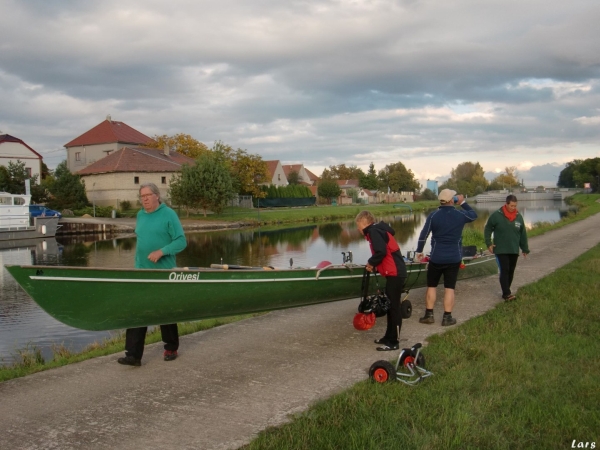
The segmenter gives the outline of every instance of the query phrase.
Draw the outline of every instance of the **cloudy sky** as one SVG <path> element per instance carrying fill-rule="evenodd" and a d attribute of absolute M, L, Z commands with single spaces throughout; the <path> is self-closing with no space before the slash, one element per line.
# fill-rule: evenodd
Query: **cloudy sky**
<path fill-rule="evenodd" d="M 216 139 L 284 163 L 301 163 L 319 175 L 327 165 L 353 164 L 366 169 L 372 160 L 377 170 L 400 160 L 422 180 L 446 177 L 459 162 L 478 161 L 488 173 L 515 165 L 527 185 L 554 184 L 566 161 L 600 156 L 600 2 L 593 0 L 377 0 L 333 1 L 229 0 L 211 1 L 105 0 L 97 2 L 70 0 L 0 0 L 0 131 L 21 138 L 44 156 L 51 169 L 65 158 L 64 144 L 104 120 L 108 114 L 148 135 L 186 133 L 211 146 Z"/>

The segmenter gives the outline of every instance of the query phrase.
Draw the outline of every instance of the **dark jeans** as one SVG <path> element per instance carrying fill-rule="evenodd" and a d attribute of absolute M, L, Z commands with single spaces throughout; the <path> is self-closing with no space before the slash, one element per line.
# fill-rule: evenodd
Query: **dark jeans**
<path fill-rule="evenodd" d="M 147 330 L 148 327 L 139 327 L 139 328 L 126 329 L 126 339 L 125 348 L 127 356 L 132 356 L 137 359 L 141 359 L 144 351 L 144 343 Z M 163 349 L 173 351 L 178 350 L 179 344 L 179 340 L 177 324 L 160 325 L 162 340 L 165 344 Z"/>
<path fill-rule="evenodd" d="M 387 313 L 387 326 L 384 338 L 391 343 L 399 342 L 399 334 L 402 326 L 401 303 L 401 295 L 407 277 L 386 277 L 386 281 L 385 292 L 390 301 L 390 308 Z"/>
<path fill-rule="evenodd" d="M 502 296 L 505 298 L 511 295 L 511 286 L 519 255 L 517 254 L 495 254 L 496 258 L 499 269 L 499 279 L 502 291 Z"/>

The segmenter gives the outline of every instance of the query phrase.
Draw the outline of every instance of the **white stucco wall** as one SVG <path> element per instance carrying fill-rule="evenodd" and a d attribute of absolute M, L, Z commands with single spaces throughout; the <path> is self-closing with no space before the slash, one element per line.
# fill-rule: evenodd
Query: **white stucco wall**
<path fill-rule="evenodd" d="M 30 169 L 32 177 L 37 175 L 37 184 L 39 184 L 41 180 L 41 159 L 27 147 L 20 143 L 14 142 L 5 142 L 0 145 L 0 165 L 7 167 L 10 162 L 16 163 L 19 160 L 25 164 L 25 167 Z"/>
<path fill-rule="evenodd" d="M 275 185 L 276 186 L 286 186 L 288 183 L 285 173 L 281 164 L 278 164 L 273 176 L 271 184 Z"/>
<path fill-rule="evenodd" d="M 87 197 L 90 202 L 100 206 L 111 206 L 118 209 L 122 201 L 130 201 L 132 206 L 140 205 L 138 195 L 140 186 L 145 183 L 150 182 L 155 183 L 161 192 L 161 198 L 169 204 L 168 192 L 169 186 L 172 175 L 176 172 L 162 172 L 158 173 L 136 172 L 128 172 L 126 173 L 115 173 L 88 175 L 80 177 L 85 181 Z M 139 183 L 135 184 L 135 177 L 138 177 Z M 165 180 L 163 184 L 163 176 Z"/>
<path fill-rule="evenodd" d="M 105 157 L 111 152 L 117 151 L 126 146 L 128 144 L 112 143 L 104 143 L 106 144 L 101 144 L 71 147 L 67 148 L 67 166 L 71 172 L 76 172 Z M 76 160 L 76 153 L 80 153 L 80 159 Z"/>

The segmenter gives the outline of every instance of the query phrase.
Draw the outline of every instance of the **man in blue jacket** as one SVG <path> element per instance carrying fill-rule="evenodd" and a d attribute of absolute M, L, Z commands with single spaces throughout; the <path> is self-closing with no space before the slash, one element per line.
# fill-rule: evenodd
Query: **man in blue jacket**
<path fill-rule="evenodd" d="M 477 218 L 477 214 L 466 202 L 462 195 L 456 195 L 455 191 L 448 189 L 443 189 L 439 194 L 440 207 L 429 215 L 420 234 L 416 252 L 417 262 L 423 258 L 423 250 L 428 237 L 431 232 L 431 248 L 427 276 L 426 307 L 425 316 L 419 319 L 420 323 L 433 324 L 434 320 L 433 310 L 436 299 L 436 289 L 442 274 L 444 277 L 444 313 L 441 326 L 448 326 L 456 324 L 456 319 L 452 317 L 452 311 L 455 301 L 455 286 L 462 259 L 462 232 L 465 224 L 473 221 Z M 461 206 L 462 210 L 455 209 L 455 203 Z"/>

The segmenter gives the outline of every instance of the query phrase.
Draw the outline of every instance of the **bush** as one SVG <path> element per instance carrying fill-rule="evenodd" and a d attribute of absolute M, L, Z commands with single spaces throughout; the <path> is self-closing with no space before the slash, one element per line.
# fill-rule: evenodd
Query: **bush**
<path fill-rule="evenodd" d="M 131 209 L 131 202 L 127 200 L 123 200 L 125 201 L 120 202 L 120 207 L 123 211 Z"/>

